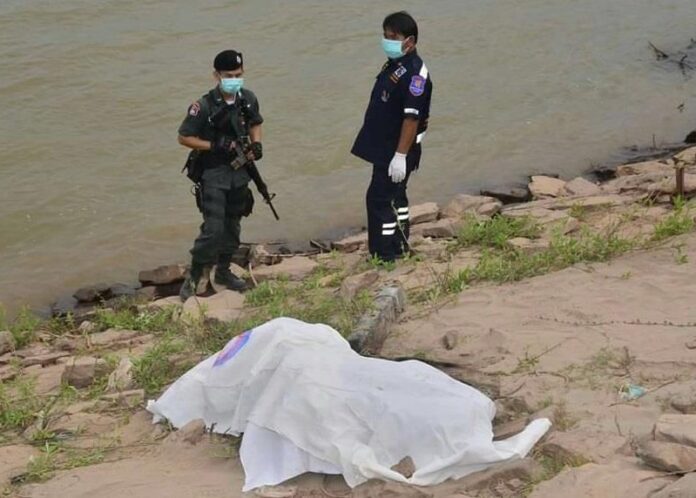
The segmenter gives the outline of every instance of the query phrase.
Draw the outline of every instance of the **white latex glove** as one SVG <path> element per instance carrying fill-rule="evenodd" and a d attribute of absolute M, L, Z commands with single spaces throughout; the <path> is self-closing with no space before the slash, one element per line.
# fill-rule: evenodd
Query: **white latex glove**
<path fill-rule="evenodd" d="M 389 165 L 388 173 L 394 183 L 400 183 L 405 179 L 406 175 L 406 154 L 396 152 L 394 156 Z"/>

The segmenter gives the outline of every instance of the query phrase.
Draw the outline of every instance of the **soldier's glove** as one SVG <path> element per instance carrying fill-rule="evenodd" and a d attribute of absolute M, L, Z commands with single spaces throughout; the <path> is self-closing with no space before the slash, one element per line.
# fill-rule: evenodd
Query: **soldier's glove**
<path fill-rule="evenodd" d="M 236 154 L 235 150 L 236 144 L 234 140 L 231 136 L 225 135 L 220 135 L 211 141 L 211 149 L 210 149 L 212 153 L 231 156 Z"/>
<path fill-rule="evenodd" d="M 400 183 L 405 179 L 406 175 L 406 154 L 403 154 L 396 152 L 394 156 L 389 165 L 388 173 L 391 178 L 393 183 Z"/>
<path fill-rule="evenodd" d="M 260 142 L 253 142 L 250 146 L 251 151 L 253 155 L 253 159 L 256 160 L 260 160 L 263 156 L 263 150 L 262 143 Z"/>

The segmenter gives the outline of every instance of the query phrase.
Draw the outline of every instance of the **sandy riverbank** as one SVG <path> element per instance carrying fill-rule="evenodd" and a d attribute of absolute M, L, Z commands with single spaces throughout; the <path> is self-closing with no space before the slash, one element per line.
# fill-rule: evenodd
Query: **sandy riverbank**
<path fill-rule="evenodd" d="M 495 422 L 499 433 L 511 434 L 532 417 L 549 416 L 555 429 L 526 460 L 431 489 L 385 489 L 377 482 L 353 491 L 352 496 L 517 497 L 647 497 L 679 480 L 640 448 L 649 440 L 675 438 L 678 431 L 664 429 L 696 411 L 696 313 L 691 305 L 696 242 L 693 213 L 689 204 L 673 203 L 675 167 L 685 167 L 685 195 L 696 193 L 696 149 L 689 149 L 675 159 L 619 168 L 618 177 L 602 185 L 536 178 L 530 188 L 539 200 L 508 207 L 488 198 L 462 195 L 443 208 L 422 207 L 422 220 L 413 227 L 416 256 L 391 267 L 366 264 L 361 235 L 344 243 L 344 251 L 309 257 L 297 256 L 251 270 L 260 285 L 245 297 L 228 291 L 203 299 L 208 320 L 198 316 L 200 309 L 194 301 L 181 306 L 171 299 L 84 315 L 84 323 L 66 322 L 12 328 L 12 335 L 26 342 L 0 357 L 3 382 L 0 478 L 16 482 L 7 488 L 8 495 L 31 497 L 133 496 L 140 497 L 241 496 L 242 471 L 233 441 L 193 433 L 199 444 L 186 443 L 178 433 L 152 426 L 142 404 L 194 362 L 249 325 L 280 314 L 330 323 L 348 335 L 383 285 L 400 285 L 410 301 L 378 352 L 382 357 L 418 357 L 487 392 L 500 408 Z M 295 496 L 351 496 L 338 480 L 309 477 L 298 480 Z M 105 380 L 110 371 L 131 363 L 131 376 L 113 374 L 111 390 Z M 76 360 L 88 364 L 78 373 L 73 366 Z M 689 435 L 679 434 L 688 454 Z M 38 379 L 31 390 L 25 386 L 31 377 Z M 25 407 L 27 391 L 36 402 Z M 61 382 L 81 387 L 60 388 Z"/>

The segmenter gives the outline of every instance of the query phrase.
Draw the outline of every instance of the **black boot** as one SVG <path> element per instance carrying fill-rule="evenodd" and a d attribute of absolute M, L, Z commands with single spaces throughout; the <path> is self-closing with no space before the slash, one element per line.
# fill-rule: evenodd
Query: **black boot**
<path fill-rule="evenodd" d="M 247 284 L 243 279 L 233 274 L 230 270 L 231 256 L 220 256 L 216 267 L 214 280 L 217 284 L 225 286 L 228 289 L 240 292 L 247 290 Z"/>
<path fill-rule="evenodd" d="M 184 302 L 196 294 L 198 285 L 203 274 L 204 266 L 192 262 L 189 273 L 181 287 L 179 294 L 180 299 Z"/>

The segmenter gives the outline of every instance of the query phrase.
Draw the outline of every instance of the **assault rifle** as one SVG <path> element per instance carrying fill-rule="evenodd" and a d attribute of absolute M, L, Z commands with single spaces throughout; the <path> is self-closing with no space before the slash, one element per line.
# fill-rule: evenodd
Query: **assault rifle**
<path fill-rule="evenodd" d="M 258 191 L 263 198 L 265 203 L 269 206 L 276 220 L 280 219 L 278 214 L 272 202 L 276 195 L 275 193 L 270 193 L 266 184 L 263 180 L 257 167 L 253 161 L 248 159 L 247 155 L 251 149 L 251 142 L 249 136 L 244 136 L 235 141 L 235 146 L 236 158 L 231 162 L 231 166 L 234 170 L 244 167 L 254 183 Z"/>

